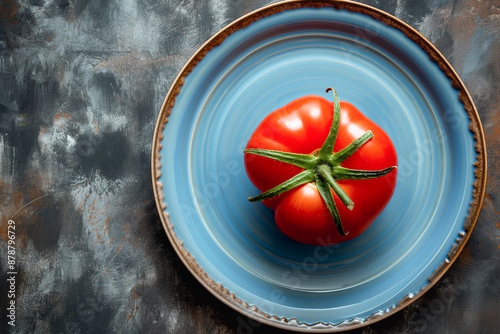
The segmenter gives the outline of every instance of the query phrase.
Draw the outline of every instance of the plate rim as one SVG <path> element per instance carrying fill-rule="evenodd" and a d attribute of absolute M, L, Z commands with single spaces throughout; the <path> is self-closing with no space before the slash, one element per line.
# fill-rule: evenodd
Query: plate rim
<path fill-rule="evenodd" d="M 461 79 L 448 61 L 430 41 L 413 27 L 394 16 L 370 5 L 344 0 L 308 0 L 286 0 L 264 6 L 244 15 L 225 26 L 200 46 L 184 65 L 173 81 L 162 103 L 155 125 L 151 150 L 151 173 L 154 197 L 161 222 L 171 244 L 183 263 L 191 273 L 211 294 L 236 311 L 252 319 L 271 326 L 292 331 L 325 333 L 340 332 L 366 326 L 393 315 L 415 301 L 437 283 L 458 257 L 470 237 L 479 216 L 485 194 L 487 171 L 487 156 L 485 136 L 479 115 L 471 96 Z M 177 96 L 184 83 L 184 79 L 206 55 L 212 49 L 223 42 L 228 36 L 258 20 L 287 10 L 301 8 L 322 8 L 329 7 L 339 10 L 343 9 L 369 16 L 386 25 L 397 29 L 422 48 L 432 61 L 436 63 L 449 80 L 453 88 L 458 89 L 458 98 L 469 117 L 469 129 L 474 135 L 476 156 L 476 160 L 473 164 L 475 180 L 473 184 L 472 200 L 463 225 L 464 229 L 460 234 L 442 262 L 427 279 L 428 283 L 415 294 L 408 294 L 389 310 L 378 311 L 365 319 L 356 318 L 336 324 L 319 322 L 313 324 L 301 323 L 295 318 L 287 318 L 265 313 L 255 305 L 249 305 L 208 275 L 184 246 L 182 241 L 176 234 L 164 201 L 163 185 L 159 180 L 161 173 L 160 151 L 162 147 L 163 133 Z"/>

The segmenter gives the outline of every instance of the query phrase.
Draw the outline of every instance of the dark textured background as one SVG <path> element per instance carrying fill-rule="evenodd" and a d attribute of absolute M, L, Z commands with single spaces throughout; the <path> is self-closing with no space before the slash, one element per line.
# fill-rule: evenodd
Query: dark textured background
<path fill-rule="evenodd" d="M 181 67 L 203 42 L 232 20 L 273 1 L 255 0 L 0 0 L 0 333 L 282 333 L 276 329 L 253 322 L 221 303 L 201 286 L 187 270 L 171 247 L 158 218 L 152 191 L 150 171 L 150 149 L 155 121 L 165 94 Z M 480 113 L 487 141 L 489 177 L 482 211 L 470 240 L 454 265 L 432 289 L 409 307 L 389 318 L 353 333 L 500 333 L 500 117 L 499 108 L 500 88 L 500 0 L 409 0 L 387 1 L 369 0 L 364 2 L 391 13 L 409 23 L 436 45 L 452 64 L 466 84 Z M 7 326 L 7 240 L 7 223 L 10 218 L 16 223 L 16 327 Z"/>

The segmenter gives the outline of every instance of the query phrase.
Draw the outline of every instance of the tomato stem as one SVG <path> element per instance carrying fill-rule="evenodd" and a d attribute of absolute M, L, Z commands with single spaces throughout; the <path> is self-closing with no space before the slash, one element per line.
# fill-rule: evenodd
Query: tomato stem
<path fill-rule="evenodd" d="M 371 179 L 381 177 L 387 174 L 398 167 L 393 166 L 380 170 L 370 171 L 372 170 L 355 170 L 346 168 L 339 166 L 335 166 L 332 173 L 336 180 L 341 180 L 345 179 L 356 180 Z"/>
<path fill-rule="evenodd" d="M 340 151 L 330 156 L 331 163 L 335 165 L 339 165 L 341 163 L 350 156 L 358 149 L 372 138 L 374 137 L 373 133 L 369 130 L 368 131 Z"/>
<path fill-rule="evenodd" d="M 338 184 L 335 180 L 332 175 L 333 173 L 332 169 L 327 165 L 320 165 L 318 168 L 318 172 L 327 182 L 340 199 L 345 206 L 351 211 L 354 207 L 354 203 L 350 198 Z"/>
<path fill-rule="evenodd" d="M 255 154 L 273 159 L 290 164 L 306 169 L 310 169 L 313 168 L 315 160 L 316 160 L 315 156 L 306 154 L 301 154 L 286 152 L 271 150 L 249 149 L 245 149 L 244 152 L 245 153 Z"/>
<path fill-rule="evenodd" d="M 340 102 L 337 94 L 335 90 L 331 88 L 327 88 L 326 92 L 333 91 L 334 95 L 334 107 L 332 123 L 329 133 L 318 154 L 318 158 L 324 158 L 324 159 L 328 158 L 332 155 L 338 132 L 340 124 Z"/>
<path fill-rule="evenodd" d="M 335 180 L 351 179 L 356 180 L 378 178 L 387 174 L 397 167 L 393 166 L 380 170 L 355 170 L 342 167 L 340 164 L 353 154 L 374 136 L 372 132 L 368 131 L 338 152 L 333 152 L 340 125 L 340 102 L 336 91 L 329 87 L 326 92 L 333 91 L 334 97 L 334 107 L 331 127 L 327 137 L 321 148 L 310 154 L 302 154 L 263 149 L 245 149 L 244 153 L 257 155 L 294 165 L 304 169 L 303 171 L 284 182 L 254 197 L 250 197 L 249 201 L 260 201 L 274 197 L 306 183 L 315 182 L 318 190 L 326 205 L 331 215 L 337 231 L 344 236 L 348 234 L 344 229 L 333 197 L 332 190 L 349 210 L 353 210 L 355 204 Z"/>
<path fill-rule="evenodd" d="M 274 197 L 282 193 L 292 189 L 298 186 L 314 181 L 315 177 L 314 173 L 310 170 L 305 170 L 277 186 L 255 197 L 250 197 L 248 200 L 252 202 L 257 201 L 261 201 L 269 198 Z"/>
<path fill-rule="evenodd" d="M 326 181 L 322 178 L 317 178 L 316 182 L 317 188 L 325 203 L 333 219 L 335 226 L 337 230 L 342 236 L 346 236 L 349 232 L 345 232 L 341 221 L 339 213 L 334 201 L 332 193 L 329 186 Z"/>

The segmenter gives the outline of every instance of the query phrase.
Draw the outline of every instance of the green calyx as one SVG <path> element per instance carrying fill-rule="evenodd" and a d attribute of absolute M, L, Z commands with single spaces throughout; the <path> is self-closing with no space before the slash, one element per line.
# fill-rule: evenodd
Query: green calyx
<path fill-rule="evenodd" d="M 377 178 L 385 175 L 392 171 L 396 166 L 389 167 L 384 169 L 375 171 L 363 170 L 355 170 L 342 167 L 339 165 L 355 152 L 375 135 L 369 130 L 342 150 L 337 152 L 333 152 L 339 128 L 340 120 L 340 104 L 338 96 L 334 89 L 328 88 L 326 92 L 333 91 L 334 97 L 334 112 L 332 124 L 328 135 L 322 146 L 316 154 L 301 154 L 271 150 L 263 149 L 246 149 L 243 153 L 253 154 L 273 159 L 282 162 L 294 165 L 304 169 L 302 172 L 271 189 L 257 196 L 248 199 L 252 202 L 268 199 L 307 183 L 314 182 L 328 209 L 339 233 L 344 236 L 349 233 L 344 231 L 331 189 L 336 194 L 344 205 L 350 210 L 354 208 L 354 203 L 335 180 L 354 179 L 358 180 Z"/>

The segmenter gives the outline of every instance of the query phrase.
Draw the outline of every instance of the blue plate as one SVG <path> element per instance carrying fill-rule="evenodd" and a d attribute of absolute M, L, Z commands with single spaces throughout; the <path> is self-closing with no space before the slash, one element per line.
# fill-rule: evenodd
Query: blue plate
<path fill-rule="evenodd" d="M 346 2 L 304 2 L 292 1 L 269 6 L 245 16 L 224 29 L 202 46 L 182 70 L 168 93 L 158 119 L 153 146 L 153 176 L 156 199 L 166 231 L 180 257 L 201 283 L 225 303 L 252 318 L 281 328 L 330 332 L 363 326 L 392 314 L 413 301 L 437 281 L 454 260 L 472 231 L 483 199 L 486 173 L 484 138 L 477 113 L 464 86 L 451 67 L 433 46 L 414 30 L 397 19 L 368 6 Z M 392 201 L 367 231 L 355 240 L 328 247 L 299 244 L 289 239 L 275 227 L 272 211 L 261 204 L 248 202 L 246 198 L 260 193 L 247 178 L 243 163 L 243 150 L 251 134 L 264 117 L 274 110 L 303 95 L 316 94 L 332 99 L 324 90 L 334 86 L 341 99 L 349 101 L 387 132 L 395 144 L 399 161 L 398 181 Z"/>

